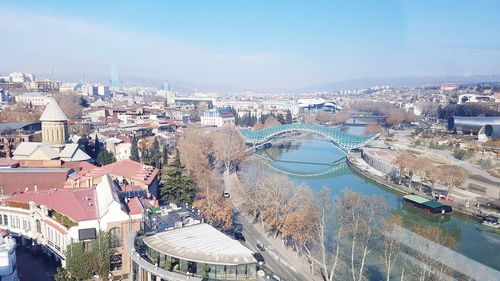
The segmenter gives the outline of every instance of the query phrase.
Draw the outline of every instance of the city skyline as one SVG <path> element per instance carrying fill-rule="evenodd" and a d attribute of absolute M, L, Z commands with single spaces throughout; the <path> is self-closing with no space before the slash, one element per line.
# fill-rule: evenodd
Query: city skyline
<path fill-rule="evenodd" d="M 203 4 L 160 2 L 145 6 L 135 3 L 108 2 L 104 3 L 74 3 L 26 1 L 22 3 L 1 4 L 4 18 L 4 33 L 8 39 L 0 47 L 0 51 L 7 54 L 0 68 L 0 72 L 23 71 L 46 74 L 53 72 L 55 77 L 68 76 L 80 77 L 84 74 L 97 77 L 109 75 L 111 64 L 115 64 L 121 77 L 134 77 L 188 81 L 196 84 L 223 85 L 249 89 L 294 88 L 371 77 L 420 77 L 494 75 L 500 73 L 500 39 L 493 37 L 500 24 L 494 21 L 494 12 L 498 10 L 500 4 L 493 1 L 483 1 L 479 3 L 448 1 L 417 3 L 405 1 L 393 1 L 386 3 L 368 3 L 344 4 L 325 2 L 308 3 L 304 2 L 271 3 L 263 2 L 244 3 L 220 2 Z"/>

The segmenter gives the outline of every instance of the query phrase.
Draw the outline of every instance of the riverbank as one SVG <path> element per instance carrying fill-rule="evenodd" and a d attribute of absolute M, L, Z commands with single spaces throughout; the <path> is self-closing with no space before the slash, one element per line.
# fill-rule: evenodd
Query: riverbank
<path fill-rule="evenodd" d="M 354 154 L 349 154 L 346 158 L 347 165 L 356 173 L 360 176 L 369 180 L 373 181 L 378 184 L 385 187 L 399 196 L 410 194 L 416 194 L 426 198 L 429 196 L 426 193 L 413 189 L 408 188 L 401 185 L 398 185 L 389 181 L 385 178 L 380 175 L 381 173 L 370 166 L 362 159 Z M 476 214 L 477 210 L 472 210 L 464 206 L 447 202 L 447 204 L 453 207 L 453 210 L 457 212 L 470 218 L 477 219 Z"/>

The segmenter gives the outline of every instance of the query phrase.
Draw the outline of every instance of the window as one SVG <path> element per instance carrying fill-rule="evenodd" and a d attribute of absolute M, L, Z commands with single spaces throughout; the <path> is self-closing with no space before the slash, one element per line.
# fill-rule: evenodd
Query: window
<path fill-rule="evenodd" d="M 41 223 L 40 220 L 37 219 L 36 222 L 36 230 L 38 233 L 42 233 L 41 227 Z"/>
<path fill-rule="evenodd" d="M 115 227 L 110 230 L 110 245 L 112 248 L 121 247 L 121 230 L 119 227 Z"/>

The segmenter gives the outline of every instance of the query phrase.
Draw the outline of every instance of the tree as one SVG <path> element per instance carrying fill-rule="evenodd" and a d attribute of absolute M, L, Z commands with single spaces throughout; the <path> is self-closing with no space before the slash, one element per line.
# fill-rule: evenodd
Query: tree
<path fill-rule="evenodd" d="M 198 199 L 193 203 L 193 207 L 199 209 L 204 218 L 205 218 L 206 222 L 218 228 L 229 229 L 232 225 L 232 209 L 228 201 L 222 196 L 222 192 L 208 192 L 206 195 Z"/>
<path fill-rule="evenodd" d="M 161 168 L 161 164 L 162 155 L 160 149 L 159 143 L 157 139 L 158 138 L 154 138 L 153 144 L 149 152 L 150 164 L 151 165 L 157 168 Z"/>
<path fill-rule="evenodd" d="M 113 256 L 114 251 L 111 247 L 109 233 L 107 232 L 100 231 L 96 238 L 92 243 L 91 252 L 92 258 L 92 268 L 96 274 L 102 278 L 106 278 L 109 274 L 110 270 L 110 261 L 112 254 Z"/>
<path fill-rule="evenodd" d="M 448 199 L 452 192 L 454 188 L 463 186 L 468 177 L 468 173 L 463 167 L 455 165 L 439 165 L 434 170 L 434 176 L 437 181 L 447 187 L 448 191 L 446 197 Z"/>
<path fill-rule="evenodd" d="M 286 112 L 285 119 L 285 123 L 288 124 L 292 124 L 293 122 L 293 118 L 290 110 L 287 110 Z"/>
<path fill-rule="evenodd" d="M 397 164 L 399 171 L 399 184 L 403 183 L 402 182 L 402 179 L 406 171 L 410 170 L 411 174 L 412 173 L 414 172 L 409 169 L 413 166 L 413 164 L 416 158 L 415 155 L 407 151 L 400 151 L 397 157 L 393 160 L 393 164 Z"/>
<path fill-rule="evenodd" d="M 390 215 L 389 218 L 383 220 L 381 224 L 382 238 L 381 247 L 382 255 L 380 257 L 385 267 L 386 275 L 386 281 L 390 281 L 391 273 L 396 260 L 400 250 L 402 233 L 399 228 L 402 226 L 402 221 L 401 217 L 394 215 Z"/>
<path fill-rule="evenodd" d="M 114 251 L 110 246 L 109 241 L 109 233 L 100 231 L 95 239 L 90 242 L 90 246 L 86 251 L 83 242 L 75 242 L 68 245 L 66 252 L 66 270 L 59 270 L 57 274 L 59 280 L 89 280 L 92 276 L 97 275 L 102 278 L 107 278 L 110 270 L 110 260 Z"/>
<path fill-rule="evenodd" d="M 101 151 L 100 150 L 100 143 L 98 137 L 98 136 L 96 133 L 94 144 L 94 150 L 93 154 L 89 154 L 92 155 L 94 159 L 98 159 L 97 158 Z"/>
<path fill-rule="evenodd" d="M 275 116 L 271 115 L 264 120 L 266 121 L 262 124 L 264 124 L 264 128 L 268 128 L 277 126 L 282 124 L 277 120 L 277 118 Z"/>
<path fill-rule="evenodd" d="M 214 134 L 213 143 L 213 150 L 215 158 L 219 164 L 223 166 L 228 174 L 233 168 L 237 168 L 240 162 L 245 158 L 246 154 L 246 149 L 243 138 L 234 126 L 224 126 L 221 130 Z"/>
<path fill-rule="evenodd" d="M 344 238 L 344 225 L 341 217 L 336 215 L 336 211 L 335 206 L 337 206 L 332 200 L 329 189 L 327 187 L 323 187 L 319 195 L 316 199 L 316 206 L 317 220 L 313 223 L 317 229 L 319 249 L 319 253 L 321 264 L 321 271 L 323 276 L 326 281 L 332 281 L 336 275 L 336 271 L 340 261 L 341 243 Z M 335 228 L 334 232 L 328 231 Z"/>
<path fill-rule="evenodd" d="M 162 201 L 166 203 L 192 203 L 196 193 L 196 186 L 194 181 L 192 177 L 184 174 L 184 167 L 181 163 L 180 158 L 178 150 L 175 159 L 168 166 L 164 167 L 162 171 L 162 175 L 161 179 L 162 187 L 160 192 Z"/>
<path fill-rule="evenodd" d="M 367 126 L 366 126 L 364 130 L 364 134 L 367 135 L 374 135 L 378 134 L 382 132 L 382 127 L 378 124 L 371 124 Z"/>
<path fill-rule="evenodd" d="M 99 153 L 96 160 L 98 165 L 101 166 L 107 165 L 112 163 L 116 162 L 116 159 L 113 153 L 108 152 L 105 148 L 103 151 Z"/>
<path fill-rule="evenodd" d="M 136 137 L 135 136 L 132 138 L 131 145 L 131 149 L 130 160 L 137 161 L 135 162 L 140 162 L 139 152 L 138 145 L 138 141 Z"/>
<path fill-rule="evenodd" d="M 67 245 L 66 256 L 66 270 L 71 279 L 81 280 L 85 280 L 90 279 L 94 275 L 93 271 L 92 262 L 93 257 L 91 251 L 85 251 L 83 242 L 75 242 Z"/>
<path fill-rule="evenodd" d="M 77 119 L 81 117 L 83 112 L 83 106 L 88 104 L 84 101 L 82 96 L 78 94 L 73 92 L 67 93 L 61 93 L 53 96 L 54 98 L 68 118 L 71 119 Z"/>

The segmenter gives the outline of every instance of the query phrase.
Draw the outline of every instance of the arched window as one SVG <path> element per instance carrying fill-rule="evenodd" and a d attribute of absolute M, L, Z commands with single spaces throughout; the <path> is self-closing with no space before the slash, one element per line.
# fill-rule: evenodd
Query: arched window
<path fill-rule="evenodd" d="M 39 233 L 43 232 L 41 230 L 41 224 L 40 220 L 37 219 L 36 222 L 36 231 Z"/>
<path fill-rule="evenodd" d="M 110 233 L 110 246 L 113 248 L 120 247 L 121 245 L 121 230 L 119 227 L 115 227 L 111 229 L 109 233 Z"/>

